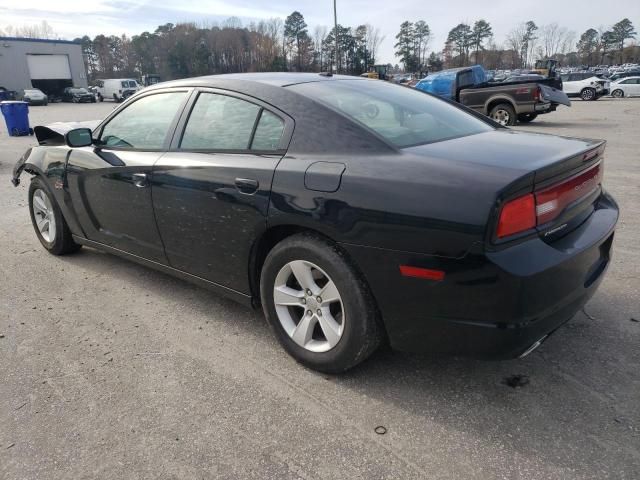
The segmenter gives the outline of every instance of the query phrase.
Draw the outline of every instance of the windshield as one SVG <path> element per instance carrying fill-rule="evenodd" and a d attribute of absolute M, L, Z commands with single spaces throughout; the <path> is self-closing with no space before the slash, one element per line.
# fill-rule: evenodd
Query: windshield
<path fill-rule="evenodd" d="M 124 88 L 136 88 L 137 86 L 136 82 L 132 80 L 124 80 L 126 81 L 121 81 L 121 86 Z"/>
<path fill-rule="evenodd" d="M 69 91 L 74 94 L 81 94 L 90 93 L 84 88 L 70 88 Z"/>
<path fill-rule="evenodd" d="M 42 94 L 43 93 L 39 90 L 35 89 L 29 89 L 24 91 L 25 94 L 36 95 Z"/>
<path fill-rule="evenodd" d="M 314 82 L 292 85 L 288 88 L 319 102 L 372 130 L 389 142 L 400 148 L 435 142 L 457 137 L 465 136 L 493 130 L 491 125 L 458 108 L 428 94 L 405 87 L 390 84 L 376 80 L 366 81 L 339 80 Z"/>

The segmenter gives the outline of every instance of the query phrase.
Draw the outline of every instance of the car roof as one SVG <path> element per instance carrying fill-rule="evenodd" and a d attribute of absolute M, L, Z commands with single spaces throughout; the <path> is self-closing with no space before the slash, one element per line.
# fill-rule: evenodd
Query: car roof
<path fill-rule="evenodd" d="M 157 85 L 168 86 L 190 86 L 195 84 L 204 85 L 210 84 L 213 85 L 219 81 L 224 80 L 239 80 L 267 84 L 273 86 L 283 87 L 303 83 L 342 80 L 348 80 L 367 81 L 367 79 L 345 75 L 331 75 L 316 73 L 271 72 L 264 72 L 262 73 L 242 73 L 211 75 L 191 78 L 162 83 Z"/>

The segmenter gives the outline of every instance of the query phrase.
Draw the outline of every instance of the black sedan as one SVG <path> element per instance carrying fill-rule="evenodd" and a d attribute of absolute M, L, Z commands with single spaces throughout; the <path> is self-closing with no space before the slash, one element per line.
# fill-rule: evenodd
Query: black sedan
<path fill-rule="evenodd" d="M 529 353 L 572 316 L 593 296 L 609 263 L 619 208 L 602 186 L 604 142 L 513 131 L 460 106 L 417 91 L 375 80 L 313 74 L 241 74 L 197 78 L 166 83 L 140 91 L 91 129 L 62 124 L 35 128 L 40 145 L 28 150 L 14 168 L 13 182 L 16 186 L 23 170 L 33 175 L 29 191 L 30 215 L 38 238 L 46 250 L 57 255 L 75 252 L 83 245 L 109 252 L 205 286 L 255 308 L 261 306 L 280 343 L 294 358 L 313 369 L 341 372 L 366 359 L 383 341 L 398 349 L 462 354 L 492 358 L 513 358 Z"/>
<path fill-rule="evenodd" d="M 96 98 L 94 94 L 85 88 L 68 87 L 64 89 L 62 97 L 62 102 L 85 103 L 96 103 Z"/>

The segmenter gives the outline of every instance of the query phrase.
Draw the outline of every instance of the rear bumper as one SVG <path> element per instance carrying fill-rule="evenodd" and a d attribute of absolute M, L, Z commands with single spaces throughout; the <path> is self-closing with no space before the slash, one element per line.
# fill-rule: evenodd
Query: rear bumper
<path fill-rule="evenodd" d="M 385 251 L 358 246 L 344 245 L 363 271 L 378 303 L 392 347 L 398 350 L 458 354 L 484 358 L 513 358 L 521 355 L 535 342 L 554 331 L 573 316 L 595 293 L 608 266 L 618 210 L 615 200 L 603 193 L 594 213 L 577 229 L 550 245 L 538 237 L 496 252 L 471 251 L 462 259 L 449 259 L 405 252 Z M 445 280 L 438 282 L 400 276 L 398 266 L 405 264 L 446 271 Z"/>

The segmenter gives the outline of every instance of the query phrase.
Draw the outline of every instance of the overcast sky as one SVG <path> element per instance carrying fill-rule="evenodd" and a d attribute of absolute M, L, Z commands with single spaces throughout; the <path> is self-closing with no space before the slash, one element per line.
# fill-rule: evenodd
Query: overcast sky
<path fill-rule="evenodd" d="M 99 0 L 83 2 L 67 0 L 0 0 L 0 28 L 10 25 L 21 26 L 46 20 L 58 35 L 70 39 L 86 35 L 93 37 L 98 34 L 131 35 L 154 30 L 160 24 L 190 21 L 203 22 L 221 21 L 231 16 L 241 17 L 243 23 L 278 16 L 284 18 L 294 10 L 300 11 L 304 16 L 312 32 L 314 25 L 331 25 L 333 21 L 333 0 L 195 0 Z M 514 25 L 529 20 L 535 21 L 538 26 L 554 22 L 575 31 L 577 36 L 588 28 L 607 27 L 627 16 L 640 31 L 640 0 L 618 0 L 610 4 L 588 0 L 459 0 L 454 2 L 419 0 L 338 0 L 338 20 L 342 25 L 355 26 L 366 23 L 377 26 L 385 37 L 380 48 L 378 61 L 396 63 L 393 46 L 399 26 L 404 20 L 416 21 L 422 19 L 430 25 L 434 37 L 429 49 L 441 51 L 449 29 L 462 22 L 471 24 L 482 17 L 491 23 L 497 44 L 501 44 L 505 36 Z"/>

